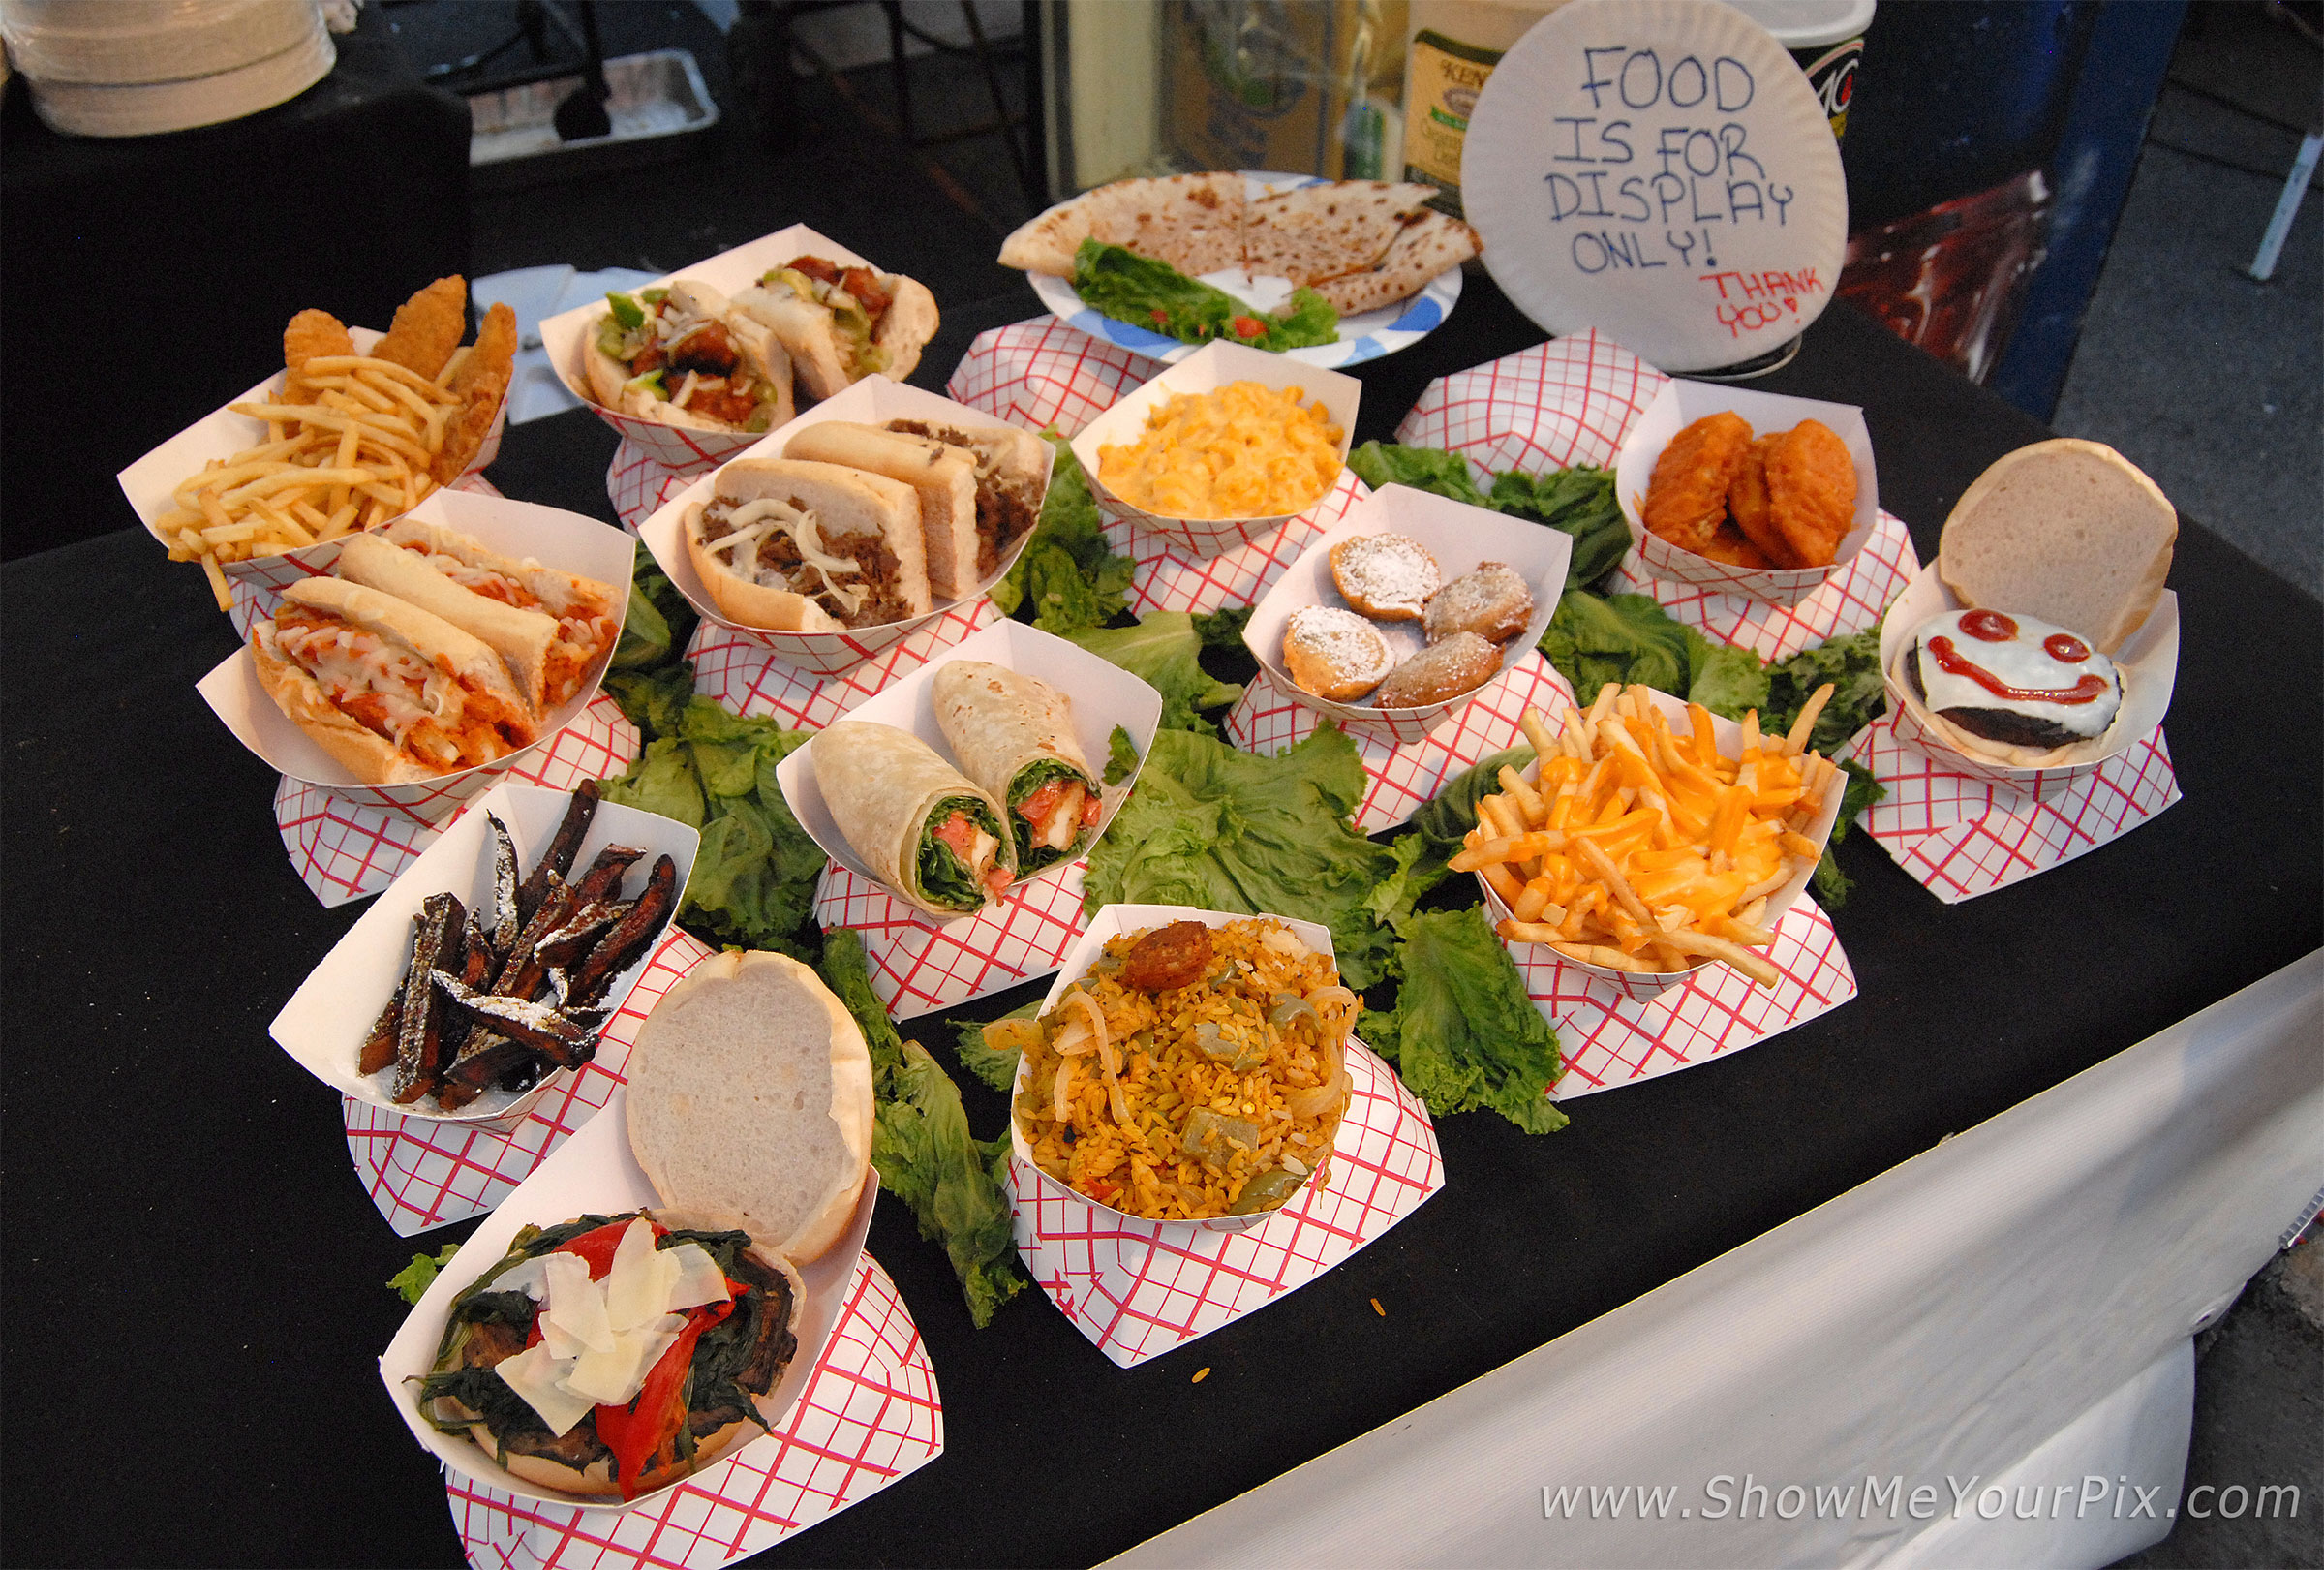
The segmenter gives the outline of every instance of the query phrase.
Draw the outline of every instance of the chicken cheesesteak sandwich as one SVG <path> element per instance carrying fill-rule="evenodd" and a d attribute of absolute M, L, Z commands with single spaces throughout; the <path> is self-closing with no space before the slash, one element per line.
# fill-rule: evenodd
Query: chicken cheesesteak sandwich
<path fill-rule="evenodd" d="M 792 361 L 777 336 L 767 325 L 736 313 L 724 295 L 707 284 L 684 279 L 631 295 L 609 292 L 607 313 L 589 334 L 583 353 L 591 396 L 605 409 L 677 426 L 725 432 L 766 432 L 787 421 L 795 415 Z"/>

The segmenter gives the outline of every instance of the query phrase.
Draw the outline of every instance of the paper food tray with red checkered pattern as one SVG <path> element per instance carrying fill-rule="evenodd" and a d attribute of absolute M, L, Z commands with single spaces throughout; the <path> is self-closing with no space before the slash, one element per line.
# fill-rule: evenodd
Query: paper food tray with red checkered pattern
<path fill-rule="evenodd" d="M 438 836 L 324 957 L 273 1019 L 268 1033 L 295 1062 L 348 1098 L 413 1119 L 512 1132 L 540 1099 L 576 1070 L 553 1071 L 521 1093 L 489 1088 L 457 1111 L 440 1110 L 430 1098 L 407 1109 L 392 1102 L 394 1067 L 368 1075 L 358 1072 L 358 1057 L 373 1022 L 404 985 L 413 947 L 413 923 L 428 899 L 447 892 L 489 926 L 495 907 L 495 843 L 487 814 L 508 830 L 521 877 L 541 859 L 575 798 L 503 780 Z M 571 863 L 576 879 L 605 847 L 620 845 L 642 851 L 625 883 L 640 892 L 658 857 L 672 861 L 674 891 L 684 891 L 698 849 L 699 831 L 675 819 L 610 802 L 600 803 Z M 618 1009 L 675 917 L 675 899 L 645 951 L 613 979 L 598 1006 Z"/>
<path fill-rule="evenodd" d="M 1525 625 L 1502 643 L 1496 682 L 1538 655 L 1535 647 L 1550 620 L 1567 573 L 1573 539 L 1562 532 L 1402 485 L 1389 485 L 1356 505 L 1339 523 L 1308 542 L 1291 567 L 1263 594 L 1245 627 L 1242 641 L 1273 690 L 1357 735 L 1401 745 L 1422 741 L 1474 697 L 1468 696 L 1389 709 L 1364 698 L 1339 703 L 1299 689 L 1286 666 L 1284 648 L 1288 623 L 1299 610 L 1310 607 L 1346 608 L 1336 587 L 1330 555 L 1338 546 L 1363 536 L 1399 535 L 1425 548 L 1448 585 L 1490 560 L 1512 569 L 1523 578 L 1533 597 Z M 1397 662 L 1426 647 L 1419 620 L 1372 623 Z"/>
<path fill-rule="evenodd" d="M 646 449 L 625 438 L 618 446 L 607 472 L 607 495 L 624 526 L 633 533 L 669 499 L 689 485 L 694 476 L 664 467 Z"/>
<path fill-rule="evenodd" d="M 1801 897 L 1776 927 L 1776 942 L 1763 953 L 1783 976 L 1774 988 L 1763 988 L 1725 964 L 1693 971 L 1685 982 L 1643 998 L 1628 996 L 1620 984 L 1540 944 L 1507 944 L 1534 1004 L 1557 1031 L 1566 1069 L 1549 1093 L 1561 1101 L 1694 1065 L 1720 1054 L 1737 1051 L 1815 1018 L 1855 997 L 1858 986 L 1829 919 L 1811 898 Z"/>
<path fill-rule="evenodd" d="M 1893 714 L 1877 721 L 1841 752 L 1875 771 L 1889 794 L 1865 812 L 1859 823 L 1911 876 L 1948 905 L 2001 889 L 2104 846 L 2183 799 L 2161 728 L 2091 771 L 2041 774 L 2026 784 L 1972 777 L 1942 766 L 1898 734 L 1903 716 Z"/>
<path fill-rule="evenodd" d="M 278 398 L 287 373 L 279 371 L 156 447 L 116 475 L 117 481 L 140 520 L 163 545 L 170 544 L 157 529 L 157 519 L 175 507 L 175 489 L 214 460 L 222 462 L 269 440 L 265 422 L 232 411 L 232 403 L 271 402 Z M 336 540 L 219 565 L 235 591 L 248 587 L 276 592 L 300 578 L 325 572 L 341 549 Z M 463 487 L 497 458 L 507 416 L 505 394 L 483 442 L 454 486 Z M 383 334 L 371 328 L 352 328 L 350 334 L 360 353 L 368 353 Z"/>
<path fill-rule="evenodd" d="M 1351 1036 L 1345 1056 L 1352 1094 L 1323 1171 L 1272 1213 L 1192 1221 L 1147 1220 L 1086 1198 L 1039 1169 L 1014 1117 L 1009 1176 L 1016 1244 L 1031 1274 L 1074 1325 L 1118 1366 L 1134 1366 L 1257 1310 L 1324 1273 L 1376 1238 L 1443 1185 L 1443 1166 L 1430 1119 L 1392 1070 Z M 1246 918 L 1176 906 L 1115 905 L 1102 908 L 1069 954 L 1042 1007 L 1054 1010 L 1066 984 L 1084 974 L 1110 939 L 1185 919 L 1216 926 Z M 1329 928 L 1276 916 L 1315 951 L 1331 955 Z M 1030 1067 L 1021 1060 L 1017 1092 L 1023 1093 Z"/>
<path fill-rule="evenodd" d="M 560 1077 L 511 1130 L 500 1131 L 414 1119 L 365 1101 L 343 1096 L 343 1118 L 357 1176 L 393 1229 L 403 1237 L 461 1221 L 492 1210 L 566 1138 L 594 1118 L 625 1079 L 627 1057 L 643 1021 L 662 996 L 712 950 L 680 929 L 671 928 L 601 1034 L 596 1058 L 575 1075 Z"/>
<path fill-rule="evenodd" d="M 697 571 L 687 541 L 691 514 L 714 499 L 717 476 L 706 473 L 667 499 L 640 528 L 640 536 L 659 567 L 705 623 L 716 624 L 740 639 L 760 643 L 772 658 L 815 675 L 836 675 L 872 658 L 960 607 L 982 600 L 1009 572 L 1032 537 L 1029 529 L 1016 539 L 973 594 L 956 601 L 941 601 L 928 612 L 886 624 L 820 632 L 773 630 L 738 625 L 719 610 Z M 858 383 L 761 439 L 742 456 L 780 457 L 797 431 L 830 419 L 880 424 L 901 418 L 951 425 L 986 426 L 982 412 L 875 375 Z M 1054 470 L 1055 447 L 1044 442 L 1040 449 Z M 1050 475 L 1044 472 L 1041 489 L 1045 494 Z"/>
<path fill-rule="evenodd" d="M 838 1323 L 798 1404 L 769 1436 L 636 1509 L 616 1512 L 533 1502 L 453 1475 L 446 1480 L 451 1514 L 470 1562 L 480 1570 L 616 1570 L 628 1566 L 707 1570 L 757 1553 L 873 1494 L 942 1453 L 944 1417 L 933 1367 L 915 1325 L 887 1275 L 868 1253 L 860 1257 Z"/>
<path fill-rule="evenodd" d="M 599 693 L 544 747 L 538 744 L 505 771 L 493 776 L 475 770 L 456 779 L 438 799 L 411 806 L 350 800 L 343 787 L 320 785 L 286 777 L 279 783 L 273 805 L 275 820 L 295 872 L 327 908 L 380 892 L 474 798 L 503 779 L 567 792 L 586 779 L 609 778 L 626 772 L 641 751 L 641 735 L 609 695 Z"/>
<path fill-rule="evenodd" d="M 1199 559 L 1261 543 L 1278 534 L 1297 512 L 1242 517 L 1181 517 L 1142 508 L 1116 492 L 1101 475 L 1101 454 L 1108 446 L 1135 446 L 1147 431 L 1148 420 L 1176 397 L 1207 394 L 1233 384 L 1253 384 L 1272 391 L 1299 390 L 1303 408 L 1321 404 L 1337 435 L 1336 458 L 1344 469 L 1358 415 L 1361 385 L 1353 376 L 1303 365 L 1276 354 L 1218 340 L 1183 361 L 1165 368 L 1083 427 L 1071 440 L 1074 453 L 1109 510 L 1168 540 L 1179 555 Z"/>
<path fill-rule="evenodd" d="M 1353 816 L 1360 830 L 1371 835 L 1404 822 L 1457 774 L 1489 755 L 1524 744 L 1519 720 L 1528 708 L 1548 715 L 1575 700 L 1571 688 L 1539 652 L 1528 652 L 1504 673 L 1412 742 L 1350 726 L 1349 735 L 1361 756 L 1367 776 L 1365 794 Z M 1321 718 L 1262 670 L 1229 713 L 1223 728 L 1236 747 L 1263 755 L 1271 754 L 1309 737 L 1321 723 Z"/>
<path fill-rule="evenodd" d="M 565 385 L 623 438 L 625 445 L 666 472 L 690 477 L 734 458 L 762 438 L 751 433 L 689 429 L 609 410 L 595 402 L 585 367 L 591 337 L 609 309 L 600 299 L 544 319 L 540 324 L 541 342 L 549 362 Z M 664 287 L 681 278 L 706 284 L 729 296 L 756 284 L 764 273 L 802 256 L 812 256 L 842 265 L 858 265 L 879 270 L 876 264 L 804 225 L 793 225 L 657 278 L 641 288 Z"/>
<path fill-rule="evenodd" d="M 778 1501 L 756 1533 L 761 1547 L 797 1524 L 831 1513 L 846 1491 L 815 1507 L 810 1479 L 781 1486 L 788 1451 L 827 1452 L 843 1431 L 871 1475 L 857 1496 L 908 1468 L 894 1463 L 915 1451 L 914 1464 L 941 1450 L 940 1406 L 923 1356 L 912 1370 L 918 1339 L 902 1309 L 871 1302 L 878 1276 L 862 1248 L 879 1188 L 875 1176 L 865 1185 L 846 1234 L 820 1257 L 798 1263 L 806 1286 L 797 1326 L 797 1352 L 770 1394 L 773 1431 L 755 1437 L 693 1477 L 625 1502 L 581 1498 L 512 1475 L 467 1436 L 441 1433 L 418 1411 L 411 1381 L 432 1366 L 453 1296 L 502 1258 L 521 1226 L 687 1202 L 658 1194 L 630 1155 L 623 1094 L 617 1091 L 600 1118 L 580 1131 L 505 1198 L 427 1290 L 380 1359 L 382 1380 L 415 1438 L 444 1464 L 456 1523 L 483 1526 L 480 1536 L 526 1535 L 517 1524 L 536 1515 L 620 1539 L 620 1516 L 636 1514 L 666 1527 L 682 1494 L 749 1512 Z M 854 1398 L 867 1373 L 882 1384 L 899 1377 L 916 1401 L 866 1420 Z M 715 1534 L 699 1534 L 688 1557 L 656 1555 L 656 1562 L 719 1564 L 731 1555 Z M 805 1403 L 810 1386 L 826 1379 L 826 1365 L 836 1366 L 820 1410 Z M 862 1320 L 852 1345 L 834 1345 L 840 1326 L 851 1313 Z M 892 1338 L 902 1357 L 880 1356 Z"/>
<path fill-rule="evenodd" d="M 1396 431 L 1397 442 L 1459 451 L 1488 474 L 1515 470 L 1534 475 L 1578 464 L 1614 468 L 1633 430 L 1672 382 L 1601 332 L 1589 329 L 1433 381 Z M 1872 627 L 1918 565 L 1904 526 L 1876 507 L 1850 559 L 1797 603 L 1776 604 L 1705 585 L 1659 578 L 1635 546 L 1617 570 L 1616 590 L 1651 594 L 1673 616 L 1718 640 L 1746 647 L 1767 660 L 1781 659 L 1836 635 Z M 1726 390 L 1689 382 L 1686 395 Z"/>

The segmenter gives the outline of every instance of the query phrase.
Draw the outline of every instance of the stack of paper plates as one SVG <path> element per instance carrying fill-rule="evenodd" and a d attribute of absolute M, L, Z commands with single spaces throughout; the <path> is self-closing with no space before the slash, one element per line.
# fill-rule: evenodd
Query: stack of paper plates
<path fill-rule="evenodd" d="M 35 106 L 43 120 L 58 132 L 94 136 L 132 136 L 166 132 L 234 119 L 286 101 L 321 79 L 335 63 L 335 52 L 315 0 L 0 0 L 0 30 L 15 67 L 32 82 Z"/>

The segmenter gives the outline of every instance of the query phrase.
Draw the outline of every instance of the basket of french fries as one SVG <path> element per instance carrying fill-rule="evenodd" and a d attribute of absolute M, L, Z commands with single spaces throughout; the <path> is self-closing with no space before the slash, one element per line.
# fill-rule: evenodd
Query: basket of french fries
<path fill-rule="evenodd" d="M 1568 706 L 1555 727 L 1532 710 L 1520 722 L 1538 756 L 1524 771 L 1502 767 L 1499 791 L 1479 800 L 1479 822 L 1449 865 L 1478 875 L 1500 936 L 1511 944 L 1539 943 L 1627 996 L 1645 997 L 1687 980 L 1708 964 L 1728 964 L 1760 986 L 1777 986 L 1782 974 L 1767 958 L 1779 923 L 1802 891 L 1820 858 L 1845 793 L 1845 772 L 1804 745 L 1832 687 L 1817 691 L 1787 736 L 1761 735 L 1754 710 L 1739 724 L 1645 687 L 1605 685 L 1586 711 Z"/>
<path fill-rule="evenodd" d="M 174 560 L 200 563 L 221 609 L 231 609 L 233 582 L 273 590 L 328 569 L 341 539 L 389 524 L 433 493 L 490 462 L 497 450 L 517 341 L 514 313 L 498 303 L 485 314 L 474 343 L 466 346 L 465 282 L 452 276 L 429 286 L 399 308 L 386 334 L 349 327 L 321 310 L 301 311 L 285 328 L 284 369 L 141 458 L 117 477 L 134 508 Z"/>

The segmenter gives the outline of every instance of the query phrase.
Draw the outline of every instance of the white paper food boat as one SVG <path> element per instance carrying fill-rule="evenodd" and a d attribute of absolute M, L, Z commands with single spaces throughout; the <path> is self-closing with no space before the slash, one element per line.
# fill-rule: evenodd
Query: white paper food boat
<path fill-rule="evenodd" d="M 339 1093 L 403 1117 L 506 1131 L 515 1127 L 552 1084 L 566 1081 L 577 1070 L 553 1071 L 524 1093 L 489 1089 L 458 1111 L 441 1111 L 429 1100 L 400 1106 L 391 1099 L 392 1067 L 368 1077 L 357 1072 L 357 1054 L 369 1029 L 402 982 L 413 945 L 413 921 L 429 896 L 448 891 L 469 910 L 488 918 L 493 910 L 495 843 L 486 815 L 495 815 L 509 828 L 521 878 L 544 853 L 571 800 L 570 793 L 503 781 L 475 802 L 395 878 L 301 984 L 269 1026 L 270 1036 L 301 1066 Z M 700 834 L 683 822 L 622 805 L 600 801 L 572 866 L 576 878 L 608 844 L 644 850 L 626 875 L 625 889 L 639 889 L 657 857 L 667 853 L 675 862 L 675 895 L 670 912 L 599 1001 L 609 1018 L 626 1000 L 676 915 L 698 849 Z"/>
<path fill-rule="evenodd" d="M 694 567 L 685 541 L 688 515 L 715 495 L 716 473 L 704 474 L 658 508 L 640 528 L 640 534 L 658 566 L 702 618 L 764 648 L 785 663 L 821 676 L 848 670 L 963 604 L 974 603 L 1009 573 L 1035 532 L 1029 529 L 1011 544 L 994 570 L 965 600 L 937 601 L 927 613 L 894 622 L 832 632 L 784 631 L 737 624 L 719 613 Z M 780 458 L 793 433 L 828 419 L 878 424 L 902 418 L 973 429 L 1007 424 L 974 408 L 873 375 L 821 403 L 728 457 Z M 1055 469 L 1055 448 L 1045 441 L 1049 465 L 1033 508 L 1037 515 Z"/>
<path fill-rule="evenodd" d="M 702 1483 L 703 1471 L 627 1500 L 571 1494 L 514 1476 L 465 1436 L 441 1434 L 419 1412 L 412 1382 L 431 1370 L 454 1296 L 503 1258 L 523 1225 L 553 1226 L 584 1216 L 687 1204 L 658 1195 L 631 1155 L 627 1127 L 627 1087 L 617 1087 L 602 1111 L 557 1149 L 491 1213 L 439 1275 L 379 1360 L 380 1373 L 391 1401 L 418 1441 L 448 1468 L 488 1487 L 531 1500 L 605 1511 L 634 1510 L 678 1487 Z M 879 1190 L 876 1172 L 868 1174 L 848 1229 L 823 1257 L 799 1265 L 807 1289 L 793 1358 L 760 1407 L 771 1428 L 777 1429 L 805 1389 L 842 1312 Z M 720 1462 L 756 1444 L 779 1446 L 784 1442 L 747 1425 L 744 1439 L 719 1458 Z"/>
<path fill-rule="evenodd" d="M 1100 474 L 1101 447 L 1134 445 L 1144 434 L 1149 413 L 1175 395 L 1207 393 L 1238 382 L 1252 382 L 1269 389 L 1301 388 L 1305 403 L 1321 402 L 1340 433 L 1337 457 L 1344 468 L 1352 444 L 1361 388 L 1358 379 L 1242 345 L 1215 341 L 1120 399 L 1075 436 L 1071 445 L 1096 494 L 1133 523 L 1158 535 L 1200 560 L 1271 538 L 1290 519 L 1311 509 L 1330 493 L 1328 485 L 1309 507 L 1299 511 L 1243 518 L 1188 519 L 1151 513 L 1126 501 L 1105 486 Z"/>
<path fill-rule="evenodd" d="M 1648 999 L 1668 988 L 1685 984 L 1708 967 L 1725 962 L 1709 959 L 1680 971 L 1634 972 L 1589 963 L 1538 945 L 1563 965 L 1576 968 L 1631 999 Z M 1769 896 L 1758 925 L 1772 931 L 1807 889 L 1818 862 L 1811 860 L 1798 867 L 1789 881 Z M 1844 776 L 1827 784 L 1819 811 L 1802 834 L 1814 844 L 1819 856 L 1826 846 L 1846 792 Z M 1650 694 L 1676 735 L 1692 735 L 1692 722 L 1685 702 L 1656 690 Z M 1742 730 L 1740 723 L 1713 714 L 1711 721 L 1721 755 L 1733 757 L 1740 751 Z M 1493 926 L 1513 918 L 1513 912 L 1481 872 L 1474 875 Z M 1521 772 L 1528 785 L 1539 785 L 1541 762 L 1538 758 Z M 1504 938 L 1505 944 L 1514 950 L 1521 945 Z M 1554 731 L 1556 716 L 1544 716 Z"/>
<path fill-rule="evenodd" d="M 549 363 L 568 390 L 629 443 L 665 469 L 682 476 L 698 475 L 743 453 L 762 439 L 755 434 L 687 428 L 608 410 L 596 402 L 585 368 L 590 334 L 607 308 L 601 297 L 541 321 L 541 339 Z M 664 275 L 639 288 L 665 287 L 680 278 L 707 283 L 729 296 L 757 284 L 764 273 L 808 254 L 842 265 L 859 265 L 881 271 L 877 264 L 804 225 L 793 225 Z"/>
<path fill-rule="evenodd" d="M 1116 904 L 1101 908 L 1065 955 L 1040 1008 L 1043 1017 L 1056 1007 L 1068 985 L 1085 977 L 1112 939 L 1162 927 L 1177 921 L 1194 920 L 1215 929 L 1240 921 L 1279 920 L 1307 946 L 1336 964 L 1332 936 L 1328 926 L 1296 918 L 1271 914 L 1255 916 L 1168 905 Z M 1305 1189 L 1300 1189 L 1276 1207 L 1245 1216 L 1230 1216 L 1189 1220 L 1154 1220 L 1116 1209 L 1065 1185 L 1038 1166 L 1012 1109 L 1011 1135 L 1013 1152 L 1032 1182 L 1053 1195 L 1141 1226 L 1194 1231 L 1242 1232 L 1264 1223 Z M 1011 1092 L 1012 1104 L 1026 1090 L 1030 1071 L 1029 1059 L 1021 1054 Z M 1361 1045 L 1351 1033 L 1350 1046 Z"/>
<path fill-rule="evenodd" d="M 1137 676 L 1069 641 L 1014 621 L 1004 621 L 976 632 L 839 718 L 889 725 L 909 731 L 958 767 L 934 716 L 933 682 L 937 670 L 956 661 L 984 662 L 1038 678 L 1068 698 L 1083 754 L 1102 781 L 1114 727 L 1127 730 L 1140 762 L 1121 783 L 1101 787 L 1102 816 L 1091 846 L 1104 836 L 1131 793 L 1158 728 L 1163 700 L 1156 690 Z M 841 832 L 815 776 L 816 752 L 824 743 L 821 733 L 778 764 L 778 783 L 802 826 L 832 860 L 866 881 L 886 887 Z M 891 887 L 890 892 L 921 924 L 941 927 L 976 922 L 979 912 L 943 917 L 920 910 Z M 1082 857 L 1055 861 L 1012 886 L 1062 877 Z"/>
<path fill-rule="evenodd" d="M 2173 695 L 2179 651 L 2179 618 L 2175 592 L 2167 591 L 2112 658 L 2123 682 L 2123 701 L 2096 756 L 2044 768 L 2012 765 L 1964 753 L 1952 743 L 1901 674 L 1915 630 L 1934 618 L 1965 608 L 1941 576 L 1938 562 L 1924 566 L 1889 608 L 1881 626 L 1880 650 L 1884 686 L 1897 737 L 1951 773 L 2047 794 L 2093 775 L 2155 732 L 2167 714 Z"/>
<path fill-rule="evenodd" d="M 159 532 L 157 520 L 175 507 L 175 489 L 213 460 L 225 460 L 269 440 L 265 422 L 232 411 L 230 404 L 271 401 L 281 393 L 287 372 L 279 371 L 146 453 L 117 475 L 117 482 L 147 531 L 166 547 L 173 542 Z M 231 584 L 277 592 L 302 577 L 325 573 L 340 553 L 341 541 L 333 540 L 276 554 L 219 564 Z M 508 412 L 505 392 L 484 440 L 461 477 L 480 472 L 496 459 Z M 349 331 L 359 353 L 369 353 L 383 333 L 358 326 Z M 449 486 L 434 491 L 404 516 L 428 516 L 427 507 Z"/>
<path fill-rule="evenodd" d="M 1639 416 L 1625 436 L 1616 468 L 1616 495 L 1632 536 L 1634 553 L 1649 577 L 1772 603 L 1796 605 L 1850 563 L 1876 532 L 1879 512 L 1877 474 L 1868 429 L 1858 407 L 1706 383 L 1672 379 Z M 1717 562 L 1677 546 L 1646 531 L 1640 514 L 1657 461 L 1675 434 L 1694 421 L 1723 411 L 1733 411 L 1749 422 L 1756 438 L 1789 430 L 1805 419 L 1816 419 L 1830 428 L 1847 446 L 1857 474 L 1854 520 L 1829 566 L 1804 569 L 1752 569 Z"/>
<path fill-rule="evenodd" d="M 573 697 L 549 712 L 535 742 L 489 763 L 409 784 L 372 785 L 358 782 L 282 712 L 261 685 L 247 643 L 202 677 L 197 690 L 237 740 L 280 774 L 348 801 L 382 808 L 430 825 L 442 821 L 510 768 L 547 750 L 595 698 L 626 620 L 635 542 L 621 530 L 562 509 L 462 492 L 437 491 L 407 515 L 448 526 L 507 556 L 536 559 L 544 565 L 606 583 L 613 587 L 615 631 Z M 269 615 L 278 596 L 268 592 L 255 603 Z M 335 561 L 338 545 L 326 547 Z"/>
<path fill-rule="evenodd" d="M 1401 534 L 1418 540 L 1437 562 L 1445 585 L 1490 562 L 1500 562 L 1520 573 L 1533 593 L 1533 611 L 1523 631 L 1503 644 L 1499 674 L 1504 674 L 1534 650 L 1559 603 L 1571 556 L 1572 538 L 1559 530 L 1401 485 L 1388 485 L 1352 508 L 1342 522 L 1315 539 L 1257 602 L 1243 633 L 1246 648 L 1279 689 L 1294 701 L 1359 733 L 1380 735 L 1400 744 L 1422 740 L 1448 715 L 1477 699 L 1497 676 L 1455 697 L 1432 704 L 1391 709 L 1367 701 L 1338 702 L 1306 692 L 1294 681 L 1282 659 L 1285 629 L 1295 611 L 1310 605 L 1351 609 L 1337 593 L 1330 564 L 1330 548 L 1344 540 L 1367 535 Z M 1374 622 L 1398 662 L 1426 646 L 1420 622 Z"/>

